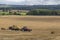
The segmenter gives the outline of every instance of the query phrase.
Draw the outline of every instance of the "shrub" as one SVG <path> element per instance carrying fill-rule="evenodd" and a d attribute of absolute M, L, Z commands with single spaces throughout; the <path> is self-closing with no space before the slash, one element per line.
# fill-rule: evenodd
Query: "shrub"
<path fill-rule="evenodd" d="M 2 15 L 5 15 L 5 13 L 2 13 Z"/>

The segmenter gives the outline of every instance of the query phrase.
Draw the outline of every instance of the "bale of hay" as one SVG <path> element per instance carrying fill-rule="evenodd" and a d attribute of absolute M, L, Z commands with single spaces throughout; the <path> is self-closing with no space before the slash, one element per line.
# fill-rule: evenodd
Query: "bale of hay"
<path fill-rule="evenodd" d="M 11 26 L 7 29 L 11 30 L 15 30 L 15 31 L 20 29 L 16 26 L 14 25 Z"/>
<path fill-rule="evenodd" d="M 51 34 L 55 34 L 54 30 L 53 32 L 52 30 Z"/>
<path fill-rule="evenodd" d="M 1 28 L 1 30 L 7 30 L 5 28 Z"/>

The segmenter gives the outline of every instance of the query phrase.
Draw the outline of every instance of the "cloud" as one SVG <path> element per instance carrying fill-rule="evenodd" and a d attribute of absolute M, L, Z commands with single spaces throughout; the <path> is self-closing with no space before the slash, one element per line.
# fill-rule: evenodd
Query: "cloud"
<path fill-rule="evenodd" d="M 25 5 L 55 5 L 60 4 L 60 0 L 0 0 L 0 3 L 10 4 L 14 4 Z"/>
<path fill-rule="evenodd" d="M 21 2 L 26 0 L 6 0 L 4 1 L 13 2 Z"/>
<path fill-rule="evenodd" d="M 24 3 L 28 5 L 30 4 L 31 5 L 55 5 L 60 4 L 60 0 L 28 0 Z"/>

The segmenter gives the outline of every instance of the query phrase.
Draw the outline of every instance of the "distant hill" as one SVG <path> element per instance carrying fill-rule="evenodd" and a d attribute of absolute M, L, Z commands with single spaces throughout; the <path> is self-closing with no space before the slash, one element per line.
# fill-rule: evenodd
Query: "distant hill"
<path fill-rule="evenodd" d="M 0 4 L 0 10 L 4 9 L 5 7 L 7 10 L 11 9 L 22 10 L 27 10 L 38 9 L 47 9 L 56 10 L 60 10 L 60 5 L 10 5 L 4 4 Z"/>

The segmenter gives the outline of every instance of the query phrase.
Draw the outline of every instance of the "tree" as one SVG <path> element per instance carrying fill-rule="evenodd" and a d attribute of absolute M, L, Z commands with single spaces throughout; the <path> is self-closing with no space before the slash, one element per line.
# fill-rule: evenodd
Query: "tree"
<path fill-rule="evenodd" d="M 36 10 L 32 10 L 27 13 L 27 15 L 58 15 L 58 12 L 54 10 L 42 10 L 38 9 Z"/>

